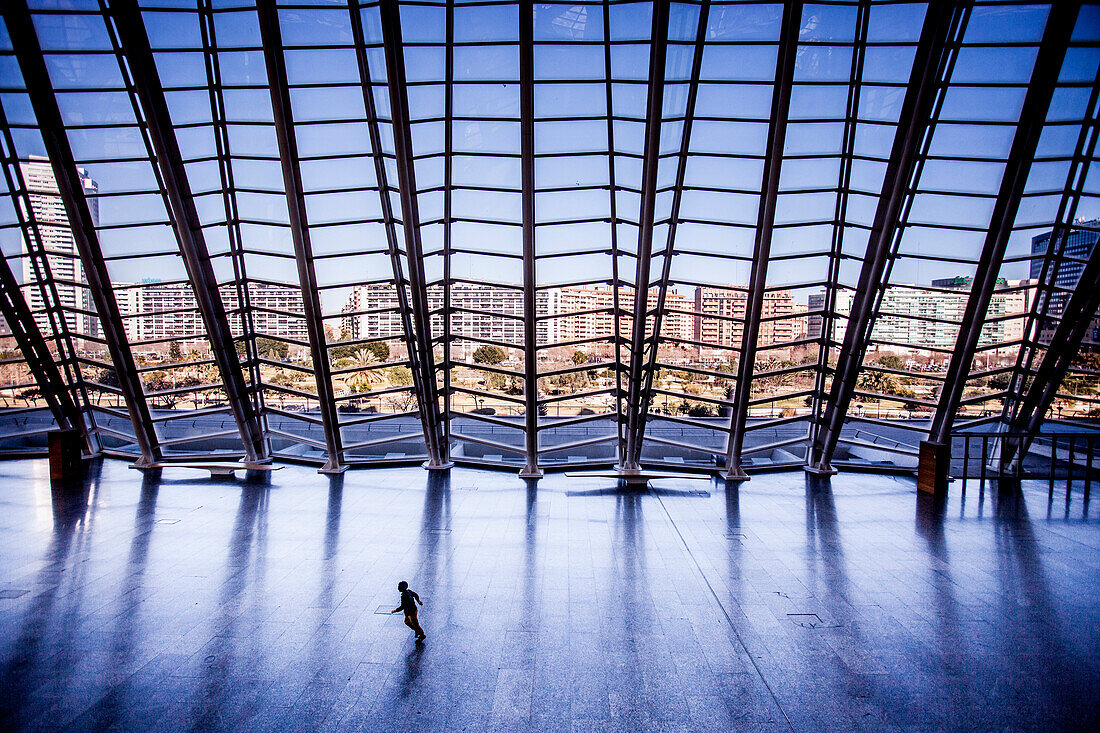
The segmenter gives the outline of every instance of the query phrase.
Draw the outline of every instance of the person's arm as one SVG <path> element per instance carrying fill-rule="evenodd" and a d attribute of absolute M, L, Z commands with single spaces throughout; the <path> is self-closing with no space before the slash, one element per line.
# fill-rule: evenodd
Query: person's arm
<path fill-rule="evenodd" d="M 423 603 L 420 598 L 419 595 L 414 592 L 410 592 L 415 600 L 419 605 L 423 606 Z"/>
<path fill-rule="evenodd" d="M 394 609 L 389 613 L 392 614 L 396 613 L 402 610 L 402 608 L 403 607 L 399 606 L 398 607 Z"/>

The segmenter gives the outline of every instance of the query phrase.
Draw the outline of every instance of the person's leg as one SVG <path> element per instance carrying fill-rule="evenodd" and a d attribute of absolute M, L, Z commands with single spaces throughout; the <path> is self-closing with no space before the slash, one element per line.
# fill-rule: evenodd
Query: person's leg
<path fill-rule="evenodd" d="M 404 616 L 405 625 L 418 634 L 418 624 L 414 616 L 408 615 Z"/>
<path fill-rule="evenodd" d="M 413 628 L 418 638 L 425 638 L 426 635 L 419 623 L 417 615 L 414 615 L 410 618 L 412 619 L 411 628 Z"/>

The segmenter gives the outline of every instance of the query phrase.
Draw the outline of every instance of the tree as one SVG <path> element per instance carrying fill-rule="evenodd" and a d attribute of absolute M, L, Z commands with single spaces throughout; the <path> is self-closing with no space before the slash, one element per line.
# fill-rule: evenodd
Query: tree
<path fill-rule="evenodd" d="M 171 389 L 176 386 L 169 379 L 166 373 L 162 371 L 153 371 L 145 374 L 143 378 L 143 382 L 146 389 L 152 392 L 156 392 Z M 176 394 L 163 394 L 151 399 L 159 400 L 162 406 L 166 408 L 170 408 L 174 407 L 179 398 Z"/>
<path fill-rule="evenodd" d="M 344 359 L 349 359 L 354 358 L 355 354 L 358 349 L 355 345 L 344 345 L 340 346 L 333 346 L 329 348 L 329 357 L 332 362 L 335 362 Z"/>
<path fill-rule="evenodd" d="M 285 342 L 271 338 L 259 337 L 256 343 L 258 355 L 274 360 L 281 361 L 285 361 L 289 353 L 289 345 Z"/>
<path fill-rule="evenodd" d="M 588 355 L 584 351 L 580 350 L 575 350 L 571 358 L 572 363 L 579 366 L 588 362 Z"/>
<path fill-rule="evenodd" d="M 119 380 L 116 371 L 109 368 L 101 370 L 96 381 L 105 386 L 112 387 L 119 387 Z"/>
<path fill-rule="evenodd" d="M 393 403 L 398 410 L 402 412 L 408 412 L 417 409 L 418 403 L 416 392 L 412 390 L 396 393 L 391 399 Z"/>
<path fill-rule="evenodd" d="M 502 363 L 506 358 L 506 352 L 500 347 L 495 345 L 487 344 L 475 350 L 472 355 L 475 363 L 483 364 L 496 365 Z"/>
<path fill-rule="evenodd" d="M 169 361 L 175 362 L 179 362 L 183 360 L 183 353 L 180 344 L 176 340 L 169 343 L 168 354 Z"/>
<path fill-rule="evenodd" d="M 378 362 L 384 362 L 390 358 L 390 349 L 387 343 L 383 342 L 372 342 L 363 346 L 363 350 L 372 354 Z"/>
<path fill-rule="evenodd" d="M 868 392 L 879 394 L 892 394 L 897 388 L 896 380 L 892 375 L 876 371 L 865 371 L 859 375 L 857 382 L 857 387 Z M 868 402 L 878 402 L 877 398 L 872 396 L 868 396 L 863 399 Z"/>
<path fill-rule="evenodd" d="M 268 381 L 273 385 L 293 388 L 298 384 L 299 380 L 296 374 L 292 372 L 278 372 L 271 377 Z"/>
<path fill-rule="evenodd" d="M 363 392 L 370 391 L 371 385 L 383 382 L 384 376 L 379 370 L 368 368 L 372 365 L 377 363 L 378 359 L 374 351 L 364 348 L 355 352 L 353 358 L 349 360 L 356 366 L 364 369 L 354 373 L 346 379 L 346 384 L 355 392 Z"/>
<path fill-rule="evenodd" d="M 166 376 L 166 373 L 162 371 L 147 372 L 143 380 L 145 388 L 151 391 L 159 391 L 167 388 L 171 386 Z"/>
<path fill-rule="evenodd" d="M 388 379 L 391 385 L 396 386 L 405 386 L 413 384 L 413 376 L 411 370 L 405 366 L 396 366 L 389 369 L 388 375 Z"/>
<path fill-rule="evenodd" d="M 884 368 L 896 370 L 902 370 L 905 368 L 901 358 L 893 354 L 888 354 L 878 358 L 878 364 Z"/>

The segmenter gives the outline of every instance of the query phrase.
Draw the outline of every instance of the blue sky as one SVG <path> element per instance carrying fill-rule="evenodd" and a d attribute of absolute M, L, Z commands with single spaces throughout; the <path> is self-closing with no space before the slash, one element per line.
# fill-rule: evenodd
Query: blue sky
<path fill-rule="evenodd" d="M 712 222 L 679 225 L 672 277 L 718 285 L 747 283 L 749 262 L 705 255 L 751 256 L 781 14 L 778 6 L 712 6 L 707 23 L 696 116 L 692 130 L 686 184 L 731 189 L 727 192 L 686 191 L 680 205 L 680 217 Z M 382 225 L 348 221 L 382 215 L 377 192 L 322 193 L 333 188 L 376 186 L 365 123 L 357 67 L 352 49 L 300 49 L 304 45 L 349 45 L 351 36 L 347 9 L 283 10 L 280 15 L 290 84 L 344 84 L 292 91 L 296 122 L 296 134 L 301 156 L 359 154 L 347 159 L 302 162 L 315 252 L 348 255 L 316 263 L 321 283 L 336 284 L 387 277 L 391 274 Z M 518 157 L 476 157 L 475 153 L 519 154 L 518 13 L 515 5 L 459 7 L 455 8 L 455 42 L 491 45 L 455 46 L 454 115 L 452 126 L 454 184 L 515 188 L 513 193 L 455 190 L 451 200 L 453 215 L 493 221 L 452 224 L 453 246 L 472 250 L 451 256 L 453 276 L 517 284 L 521 283 L 520 174 Z M 855 7 L 806 5 L 795 77 L 785 154 L 833 156 L 784 162 L 772 256 L 815 251 L 819 256 L 771 263 L 769 286 L 794 285 L 823 279 L 833 228 L 798 223 L 832 218 L 836 194 L 794 191 L 837 187 L 847 101 Z M 535 152 L 561 154 L 536 161 L 536 186 L 574 189 L 536 194 L 536 208 L 537 228 L 538 254 L 584 253 L 538 261 L 540 284 L 611 277 L 610 247 L 609 223 L 568 221 L 611 217 L 607 122 L 546 120 L 536 123 Z M 908 229 L 891 280 L 910 283 L 970 272 L 969 265 L 920 257 L 976 257 L 983 233 L 953 231 L 942 226 L 987 227 L 993 200 L 951 194 L 995 194 L 1004 165 L 930 159 L 921 178 Z M 962 48 L 929 153 L 934 155 L 1006 157 L 1023 95 L 1034 59 L 1035 47 L 966 47 Z M 538 117 L 607 115 L 601 5 L 536 5 L 535 81 Z M 134 124 L 134 115 L 113 56 L 70 53 L 111 48 L 100 16 L 36 16 L 36 24 L 58 94 L 63 115 L 70 124 Z M 863 86 L 854 149 L 857 155 L 887 156 L 924 9 L 922 4 L 874 6 L 867 36 L 873 45 L 867 49 L 864 80 L 889 86 Z M 207 84 L 196 15 L 146 12 L 145 19 L 176 125 L 201 125 L 177 131 L 187 158 L 216 155 L 207 92 L 171 88 Z M 643 150 L 650 4 L 630 3 L 611 7 L 612 107 L 616 152 L 637 155 Z M 167 256 L 110 263 L 115 280 L 183 276 L 159 197 L 141 193 L 100 201 L 101 225 L 151 223 L 140 229 L 105 229 L 100 233 L 107 255 L 164 252 Z M 414 153 L 428 156 L 415 164 L 420 189 L 443 185 L 444 111 L 445 49 L 412 45 L 405 49 L 410 109 L 413 125 Z M 255 10 L 216 14 L 220 69 L 225 84 L 265 84 L 263 53 L 245 48 L 259 44 Z M 235 155 L 277 156 L 266 89 L 234 89 L 225 91 L 230 145 Z M 278 162 L 235 159 L 232 172 L 238 187 L 255 189 L 236 198 L 242 217 L 275 223 L 287 221 Z M 978 8 L 972 17 L 963 44 L 1034 43 L 1041 35 L 1047 8 Z M 671 10 L 664 117 L 683 113 L 699 7 L 675 3 Z M 286 227 L 258 224 L 244 227 L 246 243 L 260 253 L 246 257 L 249 276 L 290 281 L 296 276 Z M 137 127 L 70 130 L 69 140 L 79 160 L 146 155 Z M 156 185 L 148 162 L 87 164 L 102 193 L 149 190 Z M 847 221 L 870 224 L 884 165 L 858 160 L 853 166 Z M 1060 196 L 1025 199 L 1008 257 L 1028 254 L 1031 236 L 1048 228 Z M 408 45 L 444 41 L 443 7 L 402 6 L 403 39 Z M 189 164 L 188 177 L 207 222 L 224 218 L 216 162 Z M 1088 100 L 1088 88 L 1057 89 L 1049 120 L 1081 120 Z M 1071 48 L 1061 81 L 1090 82 L 1097 76 L 1098 49 Z M 1061 191 L 1069 168 L 1065 162 L 1035 163 L 1028 191 Z M 1080 126 L 1047 127 L 1039 157 L 1071 154 Z M 442 225 L 422 227 L 429 278 L 442 277 Z M 621 154 L 613 161 L 617 186 L 636 189 L 641 183 L 641 161 Z M 10 123 L 34 124 L 24 95 L 13 91 L 0 97 Z M 683 124 L 675 118 L 662 123 L 662 154 L 678 150 Z M 443 217 L 443 194 L 419 195 L 421 221 Z M 636 218 L 639 195 L 622 189 L 614 195 L 618 217 Z M 1100 23 L 1094 6 L 1080 18 L 1076 40 L 1095 40 Z M 43 153 L 36 131 L 15 129 L 20 156 Z M 6 88 L 22 85 L 14 59 L 0 56 L 0 82 Z M 845 232 L 845 253 L 862 256 L 867 234 L 854 227 Z M 377 10 L 369 7 L 362 14 L 368 44 L 381 42 Z M 212 252 L 227 250 L 225 227 L 214 225 L 205 231 Z M 618 231 L 620 249 L 634 250 L 638 228 L 624 223 Z M 386 80 L 381 48 L 368 52 L 374 81 Z M 659 166 L 659 187 L 675 182 L 674 157 Z M 1086 195 L 1077 214 L 1088 218 L 1100 213 L 1094 199 Z M 326 292 L 326 311 L 339 310 L 345 290 Z M 1001 270 L 1007 278 L 1026 277 L 1027 264 L 1020 261 Z M 840 281 L 853 284 L 860 263 L 847 261 Z M 389 115 L 385 90 L 374 88 L 379 113 Z M 623 256 L 620 275 L 632 280 L 635 260 Z M 658 196 L 658 217 L 667 216 L 672 195 Z M 120 89 L 110 93 L 81 93 L 94 86 Z M 1097 192 L 1095 172 L 1085 183 L 1088 193 Z M 227 260 L 218 266 L 219 276 L 230 278 Z M 709 155 L 742 154 L 740 160 Z"/>

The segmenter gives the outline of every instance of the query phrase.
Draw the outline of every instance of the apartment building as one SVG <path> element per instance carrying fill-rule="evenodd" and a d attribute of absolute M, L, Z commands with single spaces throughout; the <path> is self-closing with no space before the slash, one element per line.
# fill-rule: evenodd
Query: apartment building
<path fill-rule="evenodd" d="M 206 331 L 190 284 L 148 282 L 137 284 L 116 284 L 116 294 L 129 342 L 135 343 L 174 338 L 185 340 L 206 341 Z M 258 335 L 288 338 L 305 342 L 308 338 L 300 288 L 292 286 L 280 286 L 263 283 L 248 283 L 248 296 L 252 311 L 253 328 Z M 220 288 L 223 303 L 229 314 L 229 321 L 236 323 L 239 317 L 232 312 L 240 308 L 236 286 L 226 285 Z"/>
<path fill-rule="evenodd" d="M 51 164 L 46 158 L 31 156 L 30 161 L 19 164 L 27 190 L 31 208 L 46 256 L 46 265 L 53 280 L 58 300 L 67 328 L 77 337 L 82 334 L 93 336 L 98 335 L 98 319 L 87 314 L 94 311 L 89 292 L 85 286 L 86 278 L 75 244 Z M 37 285 L 47 277 L 41 262 L 35 263 L 25 248 L 22 260 L 22 283 L 30 286 L 23 289 L 38 328 L 46 335 L 52 332 L 42 291 Z M 98 185 L 84 168 L 77 168 L 95 224 L 99 222 Z"/>
<path fill-rule="evenodd" d="M 914 284 L 890 285 L 884 293 L 871 338 L 879 343 L 879 350 L 907 353 L 925 349 L 953 349 L 969 295 L 971 282 L 968 276 L 933 280 L 931 288 Z M 1013 344 L 1022 339 L 1032 290 L 1027 287 L 1029 281 L 1001 280 L 990 301 L 987 317 L 979 342 L 979 347 L 1002 343 Z M 844 341 L 845 316 L 850 313 L 855 293 L 849 290 L 837 290 L 834 311 L 840 316 L 832 322 L 832 339 L 838 342 Z M 808 318 L 808 337 L 821 338 L 824 322 L 821 315 L 813 315 Z M 819 293 L 809 296 L 809 311 L 824 309 L 826 293 Z M 1013 351 L 1017 346 L 1011 345 L 1005 348 Z"/>
<path fill-rule="evenodd" d="M 694 310 L 700 316 L 694 319 L 695 340 L 709 345 L 738 348 L 742 345 L 743 329 L 748 293 L 742 290 L 708 287 L 698 287 L 695 292 Z M 789 290 L 776 290 L 764 292 L 757 346 L 761 347 L 792 342 L 805 337 L 805 317 L 798 316 L 806 310 L 804 305 L 795 302 Z"/>

